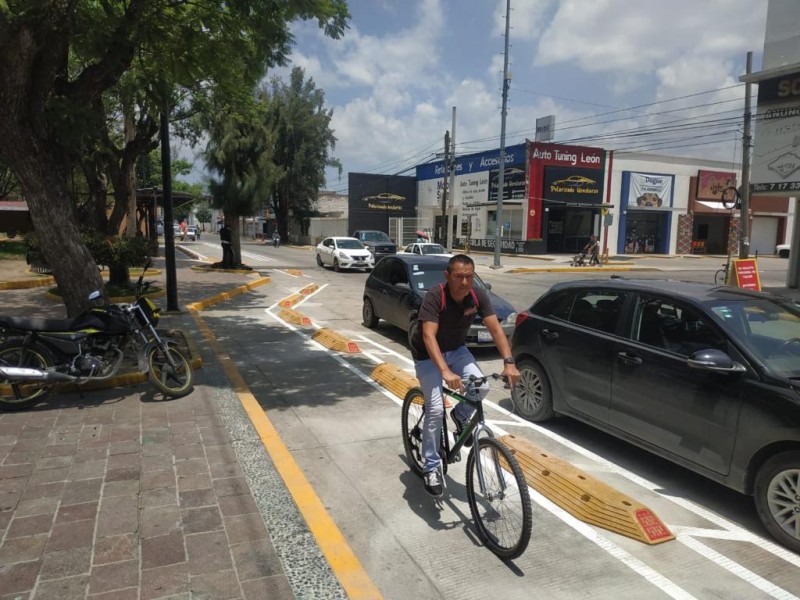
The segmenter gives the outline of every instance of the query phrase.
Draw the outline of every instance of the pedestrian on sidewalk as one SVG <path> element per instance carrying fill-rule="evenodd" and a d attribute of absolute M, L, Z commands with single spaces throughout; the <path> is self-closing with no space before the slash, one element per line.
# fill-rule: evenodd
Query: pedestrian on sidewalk
<path fill-rule="evenodd" d="M 222 268 L 231 269 L 233 265 L 232 237 L 232 233 L 226 222 L 223 222 L 219 232 L 223 255 L 222 258 Z"/>

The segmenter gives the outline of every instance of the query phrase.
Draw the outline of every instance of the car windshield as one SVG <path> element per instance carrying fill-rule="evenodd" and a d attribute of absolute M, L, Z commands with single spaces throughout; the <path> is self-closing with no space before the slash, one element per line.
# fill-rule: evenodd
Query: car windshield
<path fill-rule="evenodd" d="M 412 264 L 410 265 L 410 269 L 412 277 L 412 287 L 422 292 L 445 282 L 444 273 L 447 262 L 443 262 L 441 266 Z M 474 278 L 474 287 L 480 289 L 486 289 L 485 285 L 476 274 Z"/>
<path fill-rule="evenodd" d="M 428 245 L 421 245 L 422 254 L 446 254 L 446 249 L 442 246 L 438 244 L 432 244 Z"/>
<path fill-rule="evenodd" d="M 363 239 L 370 241 L 386 242 L 390 242 L 388 235 L 382 232 L 379 232 L 366 232 L 362 234 Z"/>
<path fill-rule="evenodd" d="M 748 298 L 726 301 L 715 300 L 708 303 L 710 311 L 736 341 L 747 349 L 759 361 L 775 374 L 779 376 L 796 379 L 800 378 L 800 307 L 789 302 L 780 302 L 770 298 Z"/>
<path fill-rule="evenodd" d="M 355 239 L 341 239 L 336 241 L 336 243 L 339 249 L 364 249 L 363 244 L 359 240 Z"/>

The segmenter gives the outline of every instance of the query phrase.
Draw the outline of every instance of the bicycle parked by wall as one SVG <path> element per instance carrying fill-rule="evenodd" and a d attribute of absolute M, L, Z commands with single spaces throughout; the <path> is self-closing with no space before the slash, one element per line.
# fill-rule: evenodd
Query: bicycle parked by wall
<path fill-rule="evenodd" d="M 442 459 L 440 466 L 443 483 L 448 464 L 461 461 L 460 450 L 470 438 L 474 441 L 467 459 L 466 486 L 469 505 L 478 533 L 488 548 L 501 559 L 513 559 L 521 555 L 528 546 L 532 527 L 532 513 L 528 487 L 520 466 L 510 450 L 497 439 L 485 423 L 482 402 L 477 391 L 489 378 L 472 376 L 462 381 L 465 391 L 461 393 L 445 387 L 443 393 L 456 401 L 473 403 L 476 409 L 468 424 L 451 448 L 447 427 L 447 414 L 443 413 L 440 455 Z M 413 472 L 422 477 L 424 461 L 422 454 L 422 430 L 424 419 L 424 398 L 420 388 L 412 388 L 405 396 L 402 409 L 402 434 L 407 459 Z M 491 378 L 502 379 L 501 375 L 494 374 Z"/>
<path fill-rule="evenodd" d="M 723 263 L 721 268 L 716 271 L 714 277 L 714 281 L 716 285 L 727 285 L 731 261 L 731 257 L 729 253 L 726 263 Z"/>

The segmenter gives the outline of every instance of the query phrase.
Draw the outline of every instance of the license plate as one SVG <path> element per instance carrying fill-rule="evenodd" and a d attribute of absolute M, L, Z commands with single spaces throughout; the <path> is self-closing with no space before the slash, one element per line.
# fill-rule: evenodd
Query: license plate
<path fill-rule="evenodd" d="M 490 332 L 486 331 L 478 331 L 478 338 L 477 338 L 479 343 L 490 342 L 492 341 L 492 337 Z"/>

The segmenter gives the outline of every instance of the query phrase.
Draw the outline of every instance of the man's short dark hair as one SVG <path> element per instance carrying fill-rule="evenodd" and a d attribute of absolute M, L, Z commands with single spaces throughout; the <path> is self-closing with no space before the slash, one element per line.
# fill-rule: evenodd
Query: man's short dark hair
<path fill-rule="evenodd" d="M 455 265 L 457 264 L 468 265 L 472 266 L 474 271 L 475 266 L 474 261 L 468 255 L 462 254 L 458 254 L 450 258 L 447 265 L 446 270 L 449 274 L 452 272 Z"/>

